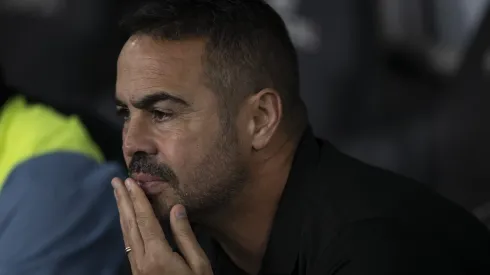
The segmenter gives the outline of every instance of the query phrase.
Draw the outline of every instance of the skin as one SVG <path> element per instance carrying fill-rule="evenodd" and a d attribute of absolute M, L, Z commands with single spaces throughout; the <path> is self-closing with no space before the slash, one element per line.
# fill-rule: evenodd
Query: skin
<path fill-rule="evenodd" d="M 192 221 L 207 229 L 220 244 L 236 265 L 249 274 L 258 273 L 266 247 L 271 224 L 293 160 L 297 139 L 286 135 L 279 127 L 282 114 L 282 103 L 277 91 L 268 88 L 250 96 L 243 101 L 228 130 L 224 128 L 220 110 L 222 106 L 216 93 L 209 85 L 203 70 L 202 58 L 205 42 L 199 39 L 191 39 L 179 41 L 157 41 L 148 36 L 140 35 L 129 38 L 119 56 L 116 95 L 119 110 L 126 119 L 123 134 L 123 153 L 129 169 L 143 171 L 147 174 L 158 175 L 160 179 L 150 188 L 143 183 L 129 184 L 131 191 L 117 178 L 113 182 L 116 192 L 126 244 L 131 247 L 145 246 L 138 238 L 132 241 L 130 228 L 152 227 L 149 235 L 161 236 L 158 219 L 169 219 L 173 224 L 172 212 L 174 208 L 187 209 L 185 222 Z M 199 245 L 190 240 L 191 255 L 198 255 L 186 261 L 203 262 Z M 174 231 L 176 239 L 195 240 L 189 226 L 186 230 Z M 166 242 L 161 240 L 158 249 L 142 249 L 149 253 L 164 253 Z M 197 273 L 191 266 L 189 274 L 209 274 L 206 268 L 200 268 Z M 136 257 L 131 266 L 141 266 L 142 257 Z M 147 264 L 169 267 L 173 262 L 167 262 L 158 264 Z M 157 100 L 141 103 L 157 94 Z M 132 173 L 131 177 L 138 180 L 138 173 Z M 136 205 L 151 205 L 151 207 L 136 207 Z M 175 261 L 175 265 L 186 263 Z M 130 194 L 137 191 L 138 196 Z M 146 190 L 146 196 L 140 196 Z"/>

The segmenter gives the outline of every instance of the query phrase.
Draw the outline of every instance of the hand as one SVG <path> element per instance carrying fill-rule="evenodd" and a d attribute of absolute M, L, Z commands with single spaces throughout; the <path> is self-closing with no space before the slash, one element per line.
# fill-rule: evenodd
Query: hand
<path fill-rule="evenodd" d="M 212 270 L 208 258 L 198 243 L 187 218 L 185 208 L 181 205 L 177 205 L 172 208 L 170 215 L 170 221 L 172 230 L 177 244 L 185 259 L 172 250 L 165 237 L 161 227 L 145 194 L 133 179 L 128 179 L 123 183 L 121 179 L 115 178 L 112 182 L 114 189 L 120 216 L 120 220 L 124 238 L 125 246 L 132 248 L 128 255 L 133 275 L 163 275 L 167 274 L 192 275 L 196 274 L 201 275 L 212 275 Z"/>

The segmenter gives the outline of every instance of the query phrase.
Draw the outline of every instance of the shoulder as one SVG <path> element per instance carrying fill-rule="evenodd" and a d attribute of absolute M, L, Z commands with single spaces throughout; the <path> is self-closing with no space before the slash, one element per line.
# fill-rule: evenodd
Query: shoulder
<path fill-rule="evenodd" d="M 65 116 L 46 106 L 41 104 L 28 104 L 26 100 L 20 96 L 10 98 L 0 112 L 0 146 L 3 151 L 0 155 L 0 185 L 15 167 L 25 161 L 34 157 L 55 152 L 72 152 L 84 155 L 102 163 L 103 157 L 101 151 L 91 138 L 84 126 L 78 118 Z"/>
<path fill-rule="evenodd" d="M 3 227 L 0 236 L 0 247 L 9 247 L 13 249 L 0 251 L 0 274 L 3 270 L 9 274 L 53 274 L 55 269 L 64 274 L 92 274 L 94 270 L 103 270 L 104 275 L 108 272 L 116 273 L 125 258 L 117 208 L 110 182 L 113 177 L 124 175 L 124 169 L 116 164 L 105 163 L 101 164 L 86 156 L 74 153 L 60 152 L 32 158 L 17 166 L 9 176 L 0 195 L 0 223 Z M 76 262 L 71 261 L 74 255 L 83 260 Z"/>
<path fill-rule="evenodd" d="M 414 228 L 421 228 L 428 226 L 442 229 L 455 228 L 454 224 L 459 224 L 470 231 L 476 228 L 480 229 L 481 223 L 465 209 L 443 197 L 423 184 L 401 175 L 379 168 L 371 166 L 341 153 L 333 148 L 329 148 L 327 153 L 323 154 L 317 172 L 317 176 L 307 187 L 308 200 L 304 200 L 309 212 L 316 213 L 308 220 L 313 223 L 325 223 L 322 221 L 335 225 L 335 232 L 346 225 L 361 221 L 373 219 L 392 219 Z"/>
<path fill-rule="evenodd" d="M 436 237 L 406 227 L 396 220 L 388 219 L 371 219 L 350 224 L 344 228 L 334 240 L 322 250 L 317 259 L 311 266 L 312 274 L 335 274 L 341 275 L 362 274 L 468 274 L 468 266 L 454 253 L 452 245 Z M 483 262 L 478 265 L 474 264 L 473 268 L 481 271 L 489 271 Z"/>
<path fill-rule="evenodd" d="M 334 220 L 338 229 L 349 223 L 371 219 L 384 218 L 393 219 L 416 228 L 420 228 L 425 224 L 440 228 L 447 226 L 453 229 L 455 222 L 472 229 L 480 227 L 481 223 L 472 215 L 463 208 L 438 194 L 427 186 L 410 178 L 379 168 L 369 165 L 348 156 L 330 147 L 328 152 L 322 156 L 315 180 L 308 185 L 309 198 L 306 203 L 310 210 L 318 214 L 315 219 Z"/>
<path fill-rule="evenodd" d="M 419 182 L 393 172 L 367 164 L 342 153 L 327 143 L 322 149 L 321 158 L 314 179 L 307 185 L 309 197 L 307 204 L 311 207 L 317 207 L 320 216 L 327 214 L 329 218 L 337 220 L 341 225 L 347 223 L 374 218 L 399 217 L 404 211 L 414 214 L 431 209 L 434 205 L 445 206 L 453 205 Z M 318 209 L 319 204 L 324 206 Z"/>
<path fill-rule="evenodd" d="M 473 257 L 480 259 L 490 256 L 490 236 L 481 223 L 462 208 L 443 198 L 416 181 L 388 171 L 368 165 L 345 155 L 331 148 L 322 157 L 315 181 L 308 184 L 308 198 L 305 202 L 307 216 L 304 218 L 302 254 L 311 261 L 310 266 L 321 265 L 336 268 L 349 265 L 349 270 L 359 266 L 368 270 L 372 262 L 374 268 L 384 262 L 382 267 L 388 269 L 410 264 L 406 261 L 416 261 L 423 263 L 430 260 L 434 263 L 443 259 L 449 263 L 451 259 L 462 259 L 466 257 Z M 377 274 L 404 274 L 402 273 L 383 273 L 381 268 Z M 369 274 L 358 271 L 351 274 Z M 465 257 L 461 251 L 469 251 Z"/>
<path fill-rule="evenodd" d="M 73 214 L 85 211 L 90 211 L 98 216 L 106 215 L 110 212 L 113 217 L 117 217 L 117 210 L 113 194 L 113 189 L 110 183 L 113 177 L 124 177 L 124 168 L 114 163 L 105 163 L 101 164 L 86 156 L 74 153 L 64 152 L 58 152 L 32 158 L 17 166 L 8 177 L 2 191 L 2 199 L 0 203 L 3 209 L 14 209 L 19 217 L 24 217 L 34 225 L 36 221 L 43 220 L 42 224 L 57 224 L 57 219 L 63 216 L 65 220 L 81 218 Z M 33 216 L 28 213 L 38 212 L 38 215 Z M 23 201 L 30 203 L 19 204 Z"/>

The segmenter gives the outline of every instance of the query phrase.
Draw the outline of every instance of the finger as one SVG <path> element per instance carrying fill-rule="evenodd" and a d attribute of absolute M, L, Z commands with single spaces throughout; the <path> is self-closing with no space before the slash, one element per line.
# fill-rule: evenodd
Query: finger
<path fill-rule="evenodd" d="M 137 225 L 135 213 L 133 206 L 132 201 L 126 188 L 121 179 L 116 178 L 110 183 L 112 183 L 120 216 L 120 221 L 124 239 L 126 247 L 130 247 L 132 251 L 129 253 L 133 258 L 137 255 L 144 255 L 144 247 L 142 239 Z"/>
<path fill-rule="evenodd" d="M 170 218 L 172 231 L 176 242 L 182 254 L 193 271 L 200 274 L 208 274 L 211 269 L 208 258 L 198 242 L 188 220 L 184 206 L 180 205 L 176 205 L 172 208 Z"/>
<path fill-rule="evenodd" d="M 137 274 L 136 271 L 136 266 L 133 255 L 132 249 L 128 237 L 127 239 L 127 235 L 125 232 L 123 224 L 125 223 L 122 215 L 120 213 L 120 220 L 121 228 L 123 232 L 123 237 L 125 248 L 131 248 L 131 252 L 125 252 L 128 258 L 132 272 L 132 274 Z M 118 210 L 120 206 L 120 205 L 118 197 L 116 190 L 117 185 L 123 185 L 123 181 L 119 178 L 114 178 L 111 182 L 115 189 L 114 190 L 115 195 L 117 204 L 118 204 Z"/>
<path fill-rule="evenodd" d="M 131 268 L 131 274 L 138 274 L 138 272 L 134 255 L 133 250 L 130 245 L 129 246 L 129 242 L 123 234 L 124 244 L 125 248 L 129 247 L 130 248 L 131 248 L 131 251 L 127 252 L 128 251 L 125 251 L 127 258 L 128 256 L 129 265 Z M 120 219 L 121 220 L 121 224 L 122 224 L 122 220 Z"/>
<path fill-rule="evenodd" d="M 172 252 L 172 250 L 165 238 L 163 231 L 159 222 L 148 199 L 143 191 L 133 179 L 127 179 L 125 183 L 126 183 L 134 209 L 136 219 L 136 223 L 139 229 L 143 243 L 146 249 L 154 244 L 168 252 Z"/>
<path fill-rule="evenodd" d="M 138 274 L 137 272 L 135 258 L 130 245 L 129 242 L 124 234 L 123 233 L 123 237 L 125 248 L 131 248 L 131 251 L 127 252 L 126 250 L 125 252 L 128 258 L 130 265 L 132 273 L 130 274 Z M 120 217 L 120 221 L 122 225 L 123 223 L 123 221 Z"/>

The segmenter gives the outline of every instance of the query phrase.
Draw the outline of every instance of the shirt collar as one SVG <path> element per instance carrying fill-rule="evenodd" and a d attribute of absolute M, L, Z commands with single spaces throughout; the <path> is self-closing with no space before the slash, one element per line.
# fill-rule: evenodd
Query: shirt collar
<path fill-rule="evenodd" d="M 297 148 L 290 173 L 277 210 L 270 235 L 267 249 L 262 264 L 262 268 L 260 274 L 291 274 L 294 270 L 298 256 L 300 246 L 302 230 L 302 220 L 305 214 L 302 209 L 304 198 L 303 194 L 305 190 L 304 186 L 310 181 L 309 177 L 313 175 L 313 171 L 318 164 L 320 155 L 320 147 L 309 126 L 305 131 Z"/>

